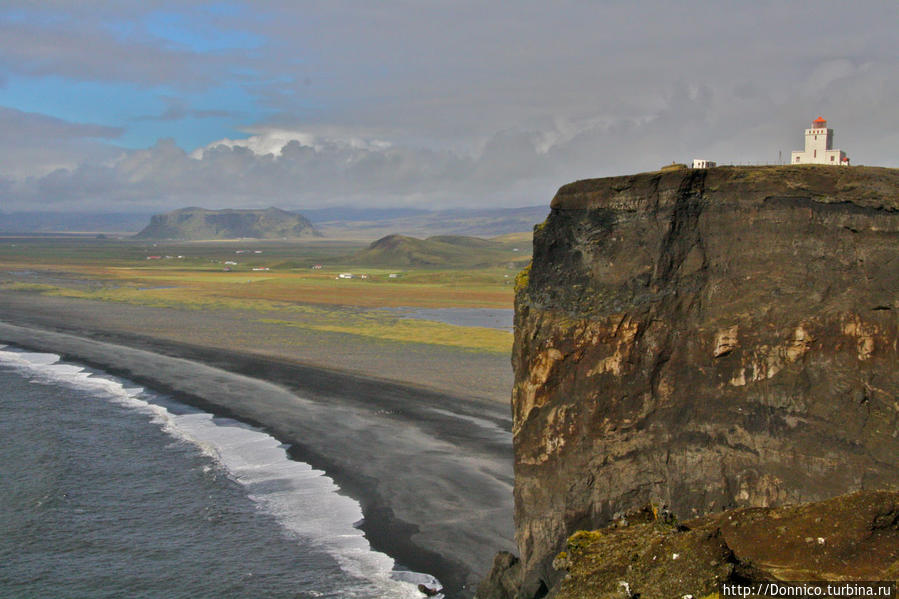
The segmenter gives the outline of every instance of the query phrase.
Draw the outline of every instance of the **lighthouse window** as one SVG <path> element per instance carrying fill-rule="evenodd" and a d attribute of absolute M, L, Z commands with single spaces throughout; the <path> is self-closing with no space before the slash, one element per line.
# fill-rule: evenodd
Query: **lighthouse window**
<path fill-rule="evenodd" d="M 833 156 L 830 157 L 830 158 L 833 163 L 835 157 Z"/>

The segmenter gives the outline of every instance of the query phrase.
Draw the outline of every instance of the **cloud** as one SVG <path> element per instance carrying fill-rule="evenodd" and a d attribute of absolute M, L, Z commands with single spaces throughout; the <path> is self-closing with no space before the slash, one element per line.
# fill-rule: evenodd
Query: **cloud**
<path fill-rule="evenodd" d="M 0 107 L 0 162 L 2 169 L 0 175 L 13 179 L 42 176 L 60 168 L 71 169 L 85 162 L 107 160 L 121 151 L 108 143 L 121 135 L 122 128 L 88 123 L 74 123 L 45 115 L 26 112 L 6 107 Z"/>
<path fill-rule="evenodd" d="M 189 118 L 199 119 L 210 118 L 232 118 L 238 116 L 235 112 L 227 110 L 209 109 L 194 109 L 190 108 L 187 101 L 181 98 L 169 97 L 162 97 L 167 106 L 161 113 L 150 115 L 138 115 L 130 120 L 138 122 L 144 121 L 155 122 L 179 121 Z"/>
<path fill-rule="evenodd" d="M 836 128 L 838 144 L 857 163 L 898 166 L 893 112 L 899 100 L 899 62 L 894 51 L 899 4 L 890 1 L 855 4 L 825 0 L 815 5 L 813 27 L 804 3 L 592 2 L 519 3 L 513 11 L 503 4 L 468 1 L 418 3 L 357 1 L 234 3 L 219 15 L 202 3 L 187 1 L 40 3 L 10 0 L 10 18 L 0 18 L 0 74 L 13 86 L 37 80 L 92 81 L 114 81 L 147 95 L 137 107 L 111 95 L 110 106 L 134 151 L 111 148 L 121 128 L 43 120 L 38 114 L 2 122 L 0 175 L 14 181 L 3 194 L 4 203 L 51 202 L 61 206 L 171 208 L 184 205 L 297 207 L 354 203 L 385 206 L 518 205 L 546 203 L 558 186 L 572 179 L 628 173 L 702 156 L 722 163 L 771 162 L 801 146 L 803 127 L 820 113 Z M 178 25 L 174 32 L 146 25 L 168 19 Z M 137 144 L 129 135 L 136 130 L 147 136 Z"/>
<path fill-rule="evenodd" d="M 49 138 L 56 139 L 91 138 L 104 138 L 109 139 L 119 137 L 122 133 L 122 128 L 95 124 L 72 123 L 61 119 L 37 113 L 30 113 L 11 108 L 0 106 L 0 129 L 9 136 L 19 139 Z"/>
<path fill-rule="evenodd" d="M 126 83 L 142 88 L 173 87 L 182 90 L 206 89 L 226 79 L 231 70 L 247 65 L 242 48 L 205 51 L 181 40 L 161 38 L 149 25 L 151 18 L 169 11 L 185 11 L 197 26 L 210 19 L 201 6 L 196 8 L 189 3 L 153 2 L 128 3 L 92 2 L 46 2 L 38 3 L 9 0 L 0 13 L 0 36 L 5 41 L 0 48 L 0 66 L 6 73 L 28 77 L 58 77 L 80 81 Z M 236 19 L 211 19 L 223 34 L 239 23 Z"/>
<path fill-rule="evenodd" d="M 146 87 L 176 83 L 185 86 L 209 85 L 213 80 L 208 71 L 196 64 L 199 60 L 188 51 L 163 48 L 149 42 L 122 42 L 111 35 L 96 30 L 86 31 L 77 29 L 38 27 L 28 24 L 0 22 L 0 35 L 4 40 L 0 55 L 4 70 L 14 74 L 34 77 L 59 76 L 86 81 L 127 82 Z"/>
<path fill-rule="evenodd" d="M 516 190 L 507 181 L 508 171 L 515 163 L 496 157 L 495 148 L 526 140 L 505 134 L 488 146 L 480 158 L 461 156 L 453 152 L 384 144 L 363 140 L 327 139 L 310 135 L 293 136 L 275 151 L 277 133 L 214 144 L 198 153 L 188 154 L 167 138 L 149 148 L 126 153 L 106 165 L 86 164 L 19 181 L 9 196 L 11 205 L 21 208 L 39 201 L 59 209 L 76 205 L 91 209 L 114 206 L 116 210 L 181 207 L 189 204 L 216 207 L 259 207 L 263 206 L 306 207 L 352 203 L 374 206 L 408 205 L 417 202 L 483 205 L 484 193 L 498 199 Z M 522 177 L 522 183 L 534 178 Z M 521 198 L 511 204 L 521 205 Z"/>

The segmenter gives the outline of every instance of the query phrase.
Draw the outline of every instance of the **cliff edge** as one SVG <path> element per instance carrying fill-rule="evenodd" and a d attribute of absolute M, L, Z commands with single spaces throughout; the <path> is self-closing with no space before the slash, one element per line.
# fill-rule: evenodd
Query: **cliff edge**
<path fill-rule="evenodd" d="M 559 189 L 546 222 L 535 229 L 533 265 L 520 276 L 516 301 L 513 391 L 516 535 L 520 553 L 520 597 L 542 597 L 561 579 L 551 562 L 576 530 L 606 527 L 615 516 L 648 503 L 662 504 L 684 520 L 731 508 L 778 506 L 820 500 L 859 490 L 899 488 L 899 169 L 779 166 L 677 170 L 575 182 Z"/>

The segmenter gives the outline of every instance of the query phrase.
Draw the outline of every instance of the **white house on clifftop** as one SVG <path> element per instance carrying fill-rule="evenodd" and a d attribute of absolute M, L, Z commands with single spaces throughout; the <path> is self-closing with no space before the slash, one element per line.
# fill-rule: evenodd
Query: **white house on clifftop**
<path fill-rule="evenodd" d="M 849 159 L 844 152 L 838 149 L 832 149 L 833 139 L 833 129 L 827 128 L 827 121 L 821 117 L 812 122 L 811 128 L 805 130 L 805 151 L 792 151 L 791 156 L 791 164 L 824 164 L 849 166 Z"/>

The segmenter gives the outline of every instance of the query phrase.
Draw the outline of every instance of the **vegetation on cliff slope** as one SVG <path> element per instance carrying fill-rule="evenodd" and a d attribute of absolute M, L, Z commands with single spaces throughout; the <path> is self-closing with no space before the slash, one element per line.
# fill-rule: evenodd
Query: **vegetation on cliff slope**
<path fill-rule="evenodd" d="M 555 558 L 554 565 L 567 573 L 553 599 L 620 599 L 624 597 L 663 599 L 715 596 L 721 584 L 738 582 L 744 584 L 779 581 L 851 581 L 896 580 L 899 576 L 899 492 L 860 492 L 816 503 L 780 508 L 749 508 L 728 511 L 677 525 L 656 520 L 629 522 L 625 519 L 602 531 L 581 531 L 569 538 L 566 551 Z"/>

